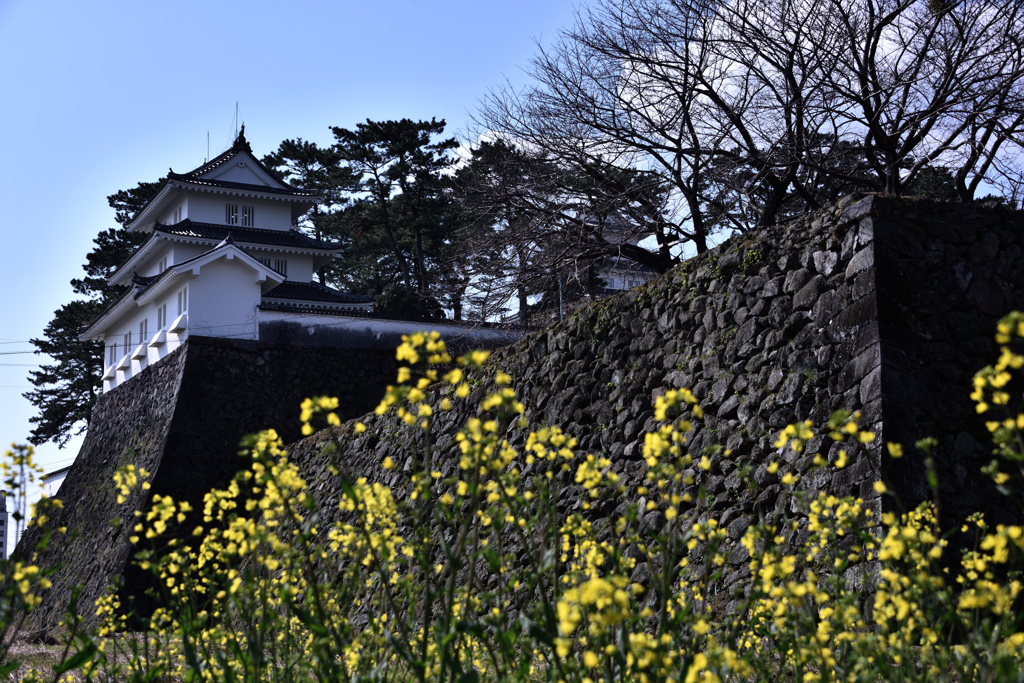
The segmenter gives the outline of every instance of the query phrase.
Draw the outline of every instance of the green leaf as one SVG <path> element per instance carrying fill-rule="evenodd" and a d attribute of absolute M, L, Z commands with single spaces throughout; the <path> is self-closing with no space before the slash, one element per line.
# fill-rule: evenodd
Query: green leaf
<path fill-rule="evenodd" d="M 71 670 L 79 668 L 93 659 L 97 651 L 95 643 L 89 642 L 83 649 L 76 653 L 53 669 L 56 676 Z"/>
<path fill-rule="evenodd" d="M 500 571 L 501 565 L 500 559 L 495 551 L 492 548 L 488 547 L 484 549 L 483 554 L 487 561 L 492 572 L 496 574 Z"/>
<path fill-rule="evenodd" d="M 301 608 L 297 604 L 291 603 L 290 608 L 304 625 L 305 624 L 316 636 L 324 637 L 328 635 L 328 630 L 316 619 L 309 613 Z"/>
<path fill-rule="evenodd" d="M 478 683 L 480 679 L 479 674 L 475 669 L 471 669 L 468 671 L 463 673 L 458 679 L 458 683 Z"/>
<path fill-rule="evenodd" d="M 553 646 L 553 639 L 550 633 L 539 624 L 523 614 L 520 614 L 519 621 L 524 631 L 531 637 L 550 646 Z"/>
<path fill-rule="evenodd" d="M 341 487 L 344 494 L 353 501 L 357 501 L 356 494 L 352 485 L 350 481 L 346 478 L 341 478 Z"/>

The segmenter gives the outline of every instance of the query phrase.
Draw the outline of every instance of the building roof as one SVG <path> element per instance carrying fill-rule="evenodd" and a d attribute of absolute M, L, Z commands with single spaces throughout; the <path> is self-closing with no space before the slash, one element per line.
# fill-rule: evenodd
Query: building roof
<path fill-rule="evenodd" d="M 287 303 L 270 302 L 265 299 L 259 306 L 259 310 L 293 313 L 379 320 L 385 320 L 420 323 L 427 326 L 438 325 L 472 328 L 494 329 L 509 328 L 510 326 L 504 322 L 497 323 L 473 321 L 460 321 L 444 318 L 431 318 L 423 316 L 400 315 L 392 314 L 383 315 L 377 312 L 354 309 L 341 309 L 324 305 L 320 305 L 298 301 L 293 304 Z M 520 329 L 533 330 L 539 329 L 531 326 L 516 326 Z M 274 293 L 269 291 L 267 297 Z"/>
<path fill-rule="evenodd" d="M 177 174 L 172 172 L 168 174 L 168 181 L 176 181 L 185 182 L 195 185 L 233 189 L 251 192 L 279 194 L 288 196 L 316 198 L 319 194 L 311 191 L 294 188 L 277 188 L 269 186 L 218 180 L 214 179 L 189 178 L 184 174 Z"/>
<path fill-rule="evenodd" d="M 244 123 L 240 132 L 230 149 L 220 155 L 187 173 L 180 173 L 169 172 L 168 180 L 180 180 L 203 185 L 218 186 L 239 189 L 314 197 L 317 193 L 300 188 L 293 187 L 261 162 L 254 154 L 250 145 L 244 136 Z M 281 185 L 280 189 L 265 186 L 208 179 L 201 177 L 229 162 L 245 151 L 260 169 Z"/>
<path fill-rule="evenodd" d="M 307 236 L 296 230 L 274 230 L 205 223 L 186 219 L 174 225 L 162 225 L 158 223 L 153 228 L 154 233 L 211 240 L 219 242 L 231 236 L 237 245 L 255 244 L 297 248 L 311 250 L 339 250 L 343 246 L 339 243 L 320 241 Z"/>
<path fill-rule="evenodd" d="M 41 477 L 42 480 L 45 481 L 67 474 L 74 464 L 72 464 L 53 471 L 48 472 L 44 473 Z"/>
<path fill-rule="evenodd" d="M 244 127 L 232 147 L 217 157 L 186 173 L 176 173 L 170 170 L 167 177 L 154 194 L 126 225 L 133 230 L 148 225 L 171 193 L 191 186 L 229 194 L 260 194 L 293 203 L 293 219 L 301 212 L 296 206 L 317 203 L 320 198 L 317 192 L 292 186 L 270 169 L 257 158 L 245 138 Z M 269 179 L 269 184 L 252 184 L 205 177 L 239 157 L 244 157 L 238 161 L 239 165 L 249 163 L 259 171 L 255 175 Z"/>
<path fill-rule="evenodd" d="M 613 271 L 630 272 L 648 274 L 654 274 L 655 271 L 650 267 L 636 262 L 626 257 L 620 256 L 610 256 L 599 260 L 596 265 L 600 268 Z"/>
<path fill-rule="evenodd" d="M 302 303 L 315 302 L 321 304 L 337 304 L 344 305 L 372 303 L 374 297 L 367 295 L 357 295 L 344 293 L 321 284 L 313 282 L 303 283 L 304 282 L 285 281 L 262 295 L 263 301 L 273 300 Z"/>
<path fill-rule="evenodd" d="M 284 281 L 284 276 L 254 258 L 241 249 L 230 239 L 224 239 L 217 246 L 194 257 L 167 267 L 162 273 L 151 277 L 134 276 L 132 280 L 136 287 L 128 291 L 108 307 L 95 319 L 79 330 L 79 338 L 84 339 L 93 338 L 87 335 L 102 332 L 108 321 L 118 319 L 120 313 L 132 302 L 142 305 L 167 288 L 178 276 L 198 275 L 198 268 L 220 258 L 230 252 L 231 256 L 260 274 L 261 290 L 266 291 Z"/>
<path fill-rule="evenodd" d="M 343 249 L 341 244 L 313 239 L 296 230 L 272 230 L 205 223 L 185 219 L 179 223 L 167 226 L 156 224 L 148 238 L 125 261 L 120 264 L 108 278 L 110 284 L 127 284 L 131 272 L 145 264 L 147 256 L 159 241 L 167 240 L 214 245 L 226 240 L 241 247 L 272 247 L 277 249 L 313 253 L 316 259 L 322 258 L 328 260 Z M 135 275 L 131 280 L 135 284 L 149 284 L 139 282 L 139 276 Z"/>

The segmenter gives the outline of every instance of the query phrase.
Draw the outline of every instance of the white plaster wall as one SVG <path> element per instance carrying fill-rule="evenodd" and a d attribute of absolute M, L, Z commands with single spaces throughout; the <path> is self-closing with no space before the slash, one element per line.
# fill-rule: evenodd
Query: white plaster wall
<path fill-rule="evenodd" d="M 104 374 L 103 390 L 107 391 L 137 374 L 150 365 L 157 362 L 182 344 L 187 337 L 187 330 L 180 333 L 169 333 L 165 330 L 172 324 L 177 316 L 177 293 L 185 287 L 189 287 L 189 303 L 191 305 L 192 283 L 188 277 L 178 277 L 176 284 L 156 300 L 143 305 L 132 307 L 104 337 L 104 353 L 103 358 Z M 111 344 L 117 344 L 117 357 L 112 364 L 116 367 L 126 363 L 128 368 L 115 370 L 107 377 L 110 366 L 109 349 Z M 157 327 L 157 308 L 165 303 L 167 307 L 167 320 L 163 329 Z M 139 339 L 139 325 L 143 319 L 148 320 L 146 339 Z M 127 350 L 124 346 L 124 334 L 130 331 L 132 335 L 131 345 Z M 131 358 L 141 346 L 142 355 L 138 358 Z"/>
<path fill-rule="evenodd" d="M 288 230 L 292 227 L 290 202 L 286 201 L 262 200 L 249 197 L 241 197 L 234 195 L 193 192 L 189 192 L 187 209 L 189 218 L 195 221 L 224 225 L 226 216 L 225 204 L 237 204 L 241 215 L 241 206 L 246 205 L 255 206 L 255 223 L 253 227 L 264 229 Z"/>
<path fill-rule="evenodd" d="M 212 249 L 215 245 L 201 244 L 193 244 L 173 243 L 173 264 L 178 264 L 195 257 Z"/>
<path fill-rule="evenodd" d="M 150 253 L 140 268 L 135 269 L 141 276 L 149 276 L 156 275 L 162 272 L 158 268 L 161 259 L 167 257 L 167 266 L 172 266 L 192 258 L 212 249 L 211 245 L 188 244 L 164 242 Z"/>
<path fill-rule="evenodd" d="M 275 268 L 275 260 L 282 259 L 287 260 L 287 280 L 297 282 L 311 282 L 313 278 L 313 256 L 284 253 L 267 248 L 263 249 L 252 247 L 248 247 L 244 250 L 255 259 L 265 258 L 269 259 L 271 268 Z"/>
<path fill-rule="evenodd" d="M 161 272 L 158 267 L 163 258 L 167 257 L 167 266 L 175 264 L 174 245 L 164 242 L 150 252 L 145 262 L 138 267 L 134 269 L 139 275 L 148 277 L 159 274 Z"/>
<path fill-rule="evenodd" d="M 43 485 L 43 497 L 55 497 L 57 494 L 63 481 L 67 478 L 68 472 L 67 470 L 53 476 L 45 477 Z"/>
<path fill-rule="evenodd" d="M 202 267 L 200 276 L 190 281 L 189 304 L 189 333 L 207 336 L 228 337 L 242 339 L 256 339 L 258 334 L 256 310 L 261 298 L 261 286 L 256 281 L 257 274 L 248 266 L 234 259 L 221 258 Z"/>
<path fill-rule="evenodd" d="M 157 219 L 162 225 L 170 225 L 176 223 L 174 216 L 175 210 L 181 208 L 181 214 L 178 220 L 184 220 L 187 216 L 187 192 L 183 192 L 179 190 L 179 196 L 170 202 Z"/>
<path fill-rule="evenodd" d="M 230 162 L 225 166 L 210 174 L 204 174 L 204 177 L 214 178 L 217 180 L 268 186 L 266 180 L 255 169 L 248 160 L 240 159 L 239 160 Z"/>

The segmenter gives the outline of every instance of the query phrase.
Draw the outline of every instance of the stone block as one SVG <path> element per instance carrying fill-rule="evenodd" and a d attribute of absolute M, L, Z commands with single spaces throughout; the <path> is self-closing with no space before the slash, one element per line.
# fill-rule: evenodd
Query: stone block
<path fill-rule="evenodd" d="M 826 277 L 830 276 L 835 270 L 838 260 L 838 254 L 833 251 L 818 251 L 813 253 L 813 262 L 817 272 Z"/>
<path fill-rule="evenodd" d="M 821 275 L 817 275 L 812 278 L 794 295 L 792 304 L 793 310 L 810 310 L 817 302 L 825 279 Z"/>
<path fill-rule="evenodd" d="M 845 279 L 848 281 L 858 274 L 875 265 L 875 251 L 873 246 L 867 246 L 858 251 L 851 259 L 845 271 Z"/>
<path fill-rule="evenodd" d="M 872 195 L 859 200 L 846 208 L 842 213 L 838 222 L 840 226 L 855 222 L 873 214 L 876 197 Z"/>
<path fill-rule="evenodd" d="M 785 280 L 785 276 L 778 276 L 766 282 L 760 291 L 759 296 L 762 298 L 772 298 L 777 296 L 782 293 L 783 287 Z"/>
<path fill-rule="evenodd" d="M 806 268 L 802 268 L 791 272 L 785 276 L 782 292 L 790 294 L 800 290 L 812 277 L 812 273 Z"/>

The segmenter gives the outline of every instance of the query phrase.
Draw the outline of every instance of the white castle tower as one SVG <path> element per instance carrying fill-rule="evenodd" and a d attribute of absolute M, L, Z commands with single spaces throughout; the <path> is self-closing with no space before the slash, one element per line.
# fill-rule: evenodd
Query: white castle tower
<path fill-rule="evenodd" d="M 170 173 L 164 183 L 126 227 L 150 235 L 108 280 L 113 285 L 130 285 L 129 290 L 83 330 L 79 337 L 104 342 L 103 390 L 107 392 L 180 346 L 190 334 L 239 339 L 259 339 L 259 323 L 280 315 L 301 313 L 323 316 L 372 311 L 372 297 L 346 294 L 313 281 L 313 272 L 341 253 L 341 245 L 315 240 L 292 228 L 295 220 L 319 200 L 315 193 L 287 184 L 257 159 L 244 136 L 244 126 L 230 150 L 186 174 Z"/>

